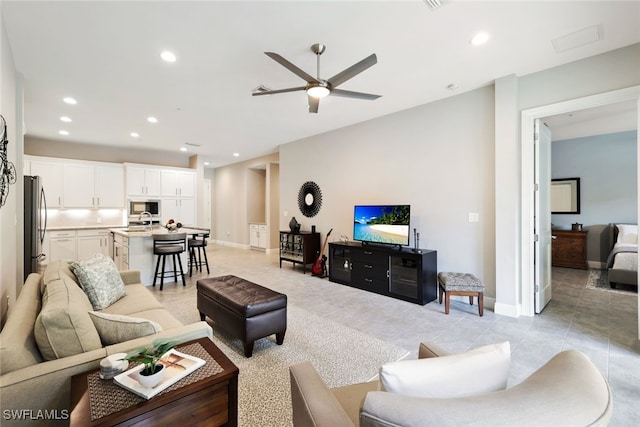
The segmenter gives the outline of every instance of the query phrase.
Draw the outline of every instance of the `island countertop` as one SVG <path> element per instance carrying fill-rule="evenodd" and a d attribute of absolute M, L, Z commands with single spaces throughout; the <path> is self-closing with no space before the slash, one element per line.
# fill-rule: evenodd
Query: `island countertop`
<path fill-rule="evenodd" d="M 143 230 L 141 226 L 137 226 L 133 229 L 130 227 L 124 227 L 110 228 L 109 231 L 129 238 L 140 238 L 151 237 L 155 234 L 184 233 L 188 235 L 194 235 L 207 233 L 211 230 L 205 228 L 189 227 L 183 227 L 171 232 L 164 227 L 158 227 L 160 226 L 153 227 L 149 230 Z"/>

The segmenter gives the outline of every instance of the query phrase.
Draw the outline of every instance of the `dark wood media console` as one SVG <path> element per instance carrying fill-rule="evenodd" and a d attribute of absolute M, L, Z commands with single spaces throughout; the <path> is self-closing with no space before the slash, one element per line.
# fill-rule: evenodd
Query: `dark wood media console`
<path fill-rule="evenodd" d="M 436 299 L 437 293 L 437 251 L 421 249 L 419 254 L 408 248 L 387 247 L 380 245 L 363 245 L 358 242 L 334 242 L 329 244 L 329 280 L 338 283 L 423 305 Z"/>

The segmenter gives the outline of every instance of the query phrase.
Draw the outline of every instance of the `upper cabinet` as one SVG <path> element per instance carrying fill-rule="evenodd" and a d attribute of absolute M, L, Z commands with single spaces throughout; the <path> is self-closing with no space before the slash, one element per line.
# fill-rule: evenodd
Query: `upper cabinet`
<path fill-rule="evenodd" d="M 157 197 L 161 196 L 161 174 L 160 169 L 151 167 L 145 167 L 126 165 L 127 196 L 134 196 Z"/>
<path fill-rule="evenodd" d="M 161 182 L 162 196 L 167 197 L 194 197 L 195 191 L 195 173 L 190 171 L 161 170 Z"/>
<path fill-rule="evenodd" d="M 43 185 L 47 199 L 47 207 L 52 208 L 121 208 L 125 207 L 124 186 L 124 170 L 122 165 L 108 163 L 34 157 L 24 157 L 30 164 L 29 171 L 31 175 L 38 175 L 42 177 Z"/>
<path fill-rule="evenodd" d="M 47 200 L 47 206 L 51 208 L 58 208 L 63 207 L 63 165 L 62 161 L 55 159 L 47 159 L 28 156 L 25 156 L 25 171 L 32 176 L 40 176 Z"/>

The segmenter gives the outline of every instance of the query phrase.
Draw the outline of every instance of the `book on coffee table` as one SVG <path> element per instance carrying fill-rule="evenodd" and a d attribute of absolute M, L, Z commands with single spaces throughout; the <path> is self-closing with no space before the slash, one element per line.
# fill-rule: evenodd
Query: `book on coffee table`
<path fill-rule="evenodd" d="M 180 352 L 174 349 L 172 349 L 163 356 L 158 363 L 163 363 L 165 373 L 162 379 L 157 385 L 152 388 L 142 386 L 138 381 L 138 377 L 145 365 L 141 364 L 114 377 L 114 382 L 118 385 L 146 399 L 149 399 L 177 382 L 205 364 L 205 361 L 197 357 Z"/>

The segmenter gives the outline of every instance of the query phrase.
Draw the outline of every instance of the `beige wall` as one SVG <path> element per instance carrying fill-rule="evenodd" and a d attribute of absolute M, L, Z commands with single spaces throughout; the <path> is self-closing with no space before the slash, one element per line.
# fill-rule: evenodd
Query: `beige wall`
<path fill-rule="evenodd" d="M 270 155 L 214 169 L 213 183 L 214 201 L 214 233 L 213 237 L 218 243 L 240 247 L 248 247 L 249 241 L 249 222 L 257 219 L 251 218 L 250 213 L 254 216 L 259 204 L 264 205 L 272 200 L 269 194 L 260 195 L 258 203 L 252 201 L 250 209 L 249 202 L 249 186 L 258 183 L 256 171 L 252 169 L 261 168 L 267 168 L 266 176 L 270 176 L 271 164 L 280 162 L 278 152 Z M 279 184 L 271 182 L 266 188 L 270 192 L 277 191 L 272 187 Z M 263 222 L 267 219 L 264 212 Z M 275 226 L 271 222 L 269 227 Z M 273 233 L 270 228 L 270 235 Z"/>
<path fill-rule="evenodd" d="M 8 160 L 14 163 L 18 177 L 17 184 L 9 186 L 9 195 L 4 206 L 0 207 L 0 314 L 1 324 L 4 324 L 8 308 L 12 305 L 23 283 L 22 278 L 23 273 L 22 264 L 23 242 L 21 238 L 23 226 L 23 206 L 22 153 L 23 149 L 22 130 L 22 106 L 21 81 L 15 70 L 12 53 L 8 43 L 0 7 L 0 111 L 7 123 L 7 133 L 9 143 L 7 147 Z"/>
<path fill-rule="evenodd" d="M 24 150 L 26 154 L 40 156 L 70 159 L 119 163 L 134 163 L 164 166 L 189 168 L 192 161 L 189 154 L 177 152 L 132 148 L 121 149 L 93 144 L 82 144 L 56 140 L 51 140 L 26 136 Z"/>

